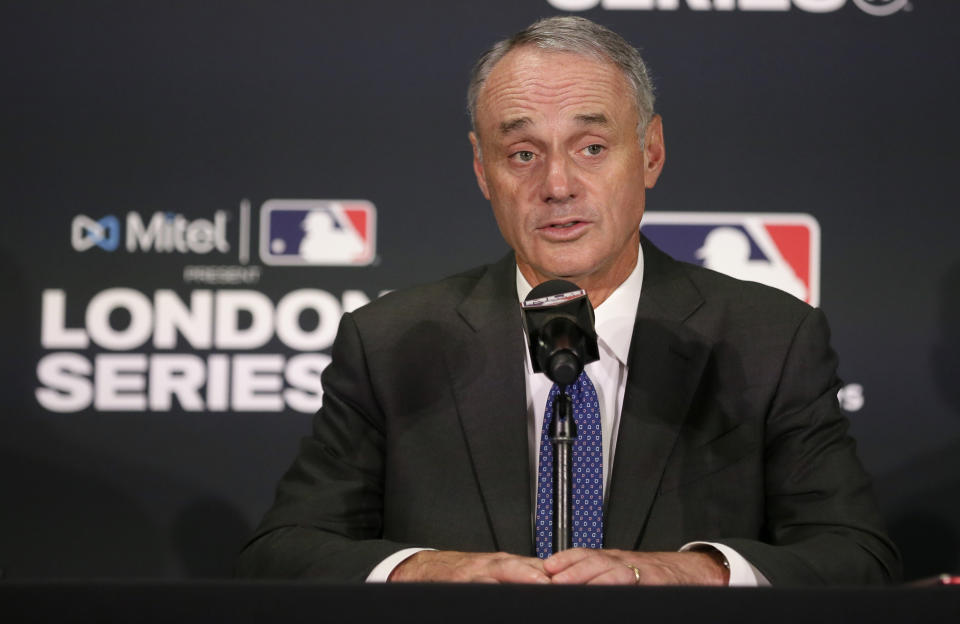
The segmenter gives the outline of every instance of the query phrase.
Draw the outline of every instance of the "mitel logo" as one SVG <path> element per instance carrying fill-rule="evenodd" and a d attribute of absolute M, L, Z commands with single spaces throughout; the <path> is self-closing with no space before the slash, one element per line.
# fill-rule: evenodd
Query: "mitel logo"
<path fill-rule="evenodd" d="M 97 222 L 85 215 L 77 215 L 73 220 L 71 226 L 71 245 L 77 251 L 84 251 L 96 246 L 106 251 L 115 251 L 119 244 L 119 221 L 115 215 L 106 215 Z"/>
<path fill-rule="evenodd" d="M 839 10 L 847 4 L 847 0 L 684 0 L 687 9 L 698 11 L 716 10 L 721 11 L 765 11 L 769 12 L 788 11 L 793 7 L 811 13 L 825 13 Z M 610 10 L 677 10 L 681 5 L 681 0 L 548 0 L 549 4 L 555 8 L 567 11 L 582 11 L 599 7 Z M 910 0 L 852 0 L 853 4 L 868 14 L 878 16 L 886 16 L 911 7 Z"/>
<path fill-rule="evenodd" d="M 330 266 L 369 265 L 375 260 L 376 211 L 372 203 L 365 200 L 285 200 L 273 199 L 263 203 L 260 214 L 260 258 L 267 265 L 325 265 Z"/>
<path fill-rule="evenodd" d="M 221 253 L 230 252 L 230 246 L 226 233 L 228 216 L 227 211 L 215 211 L 213 221 L 201 218 L 190 220 L 181 215 L 170 212 L 155 212 L 146 223 L 138 212 L 128 212 L 126 220 L 126 235 L 125 246 L 128 252 L 148 252 L 173 253 L 171 252 L 205 254 L 215 250 Z M 77 251 L 85 251 L 95 246 L 109 252 L 115 251 L 119 246 L 120 226 L 117 216 L 108 215 L 96 221 L 83 214 L 75 216 L 71 225 L 71 245 Z"/>
<path fill-rule="evenodd" d="M 818 222 L 809 214 L 761 213 L 647 212 L 640 229 L 652 242 L 678 260 L 695 263 L 740 279 L 758 282 L 781 289 L 815 306 L 819 305 L 820 265 L 820 230 Z"/>

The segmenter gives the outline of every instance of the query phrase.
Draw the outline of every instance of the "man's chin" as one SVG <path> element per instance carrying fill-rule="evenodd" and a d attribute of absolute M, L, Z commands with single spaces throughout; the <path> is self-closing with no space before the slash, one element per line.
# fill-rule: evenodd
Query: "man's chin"
<path fill-rule="evenodd" d="M 564 262 L 546 263 L 540 266 L 528 265 L 526 271 L 521 264 L 521 270 L 529 281 L 532 274 L 537 283 L 554 279 L 560 279 L 576 283 L 578 280 L 588 276 L 595 272 L 596 267 L 588 263 L 566 261 Z M 531 280 L 531 286 L 535 284 Z"/>

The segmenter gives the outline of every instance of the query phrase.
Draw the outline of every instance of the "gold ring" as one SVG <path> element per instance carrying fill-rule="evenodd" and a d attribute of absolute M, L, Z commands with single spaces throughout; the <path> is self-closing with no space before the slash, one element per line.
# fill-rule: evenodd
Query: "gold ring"
<path fill-rule="evenodd" d="M 635 584 L 640 586 L 641 582 L 641 574 L 639 568 L 627 562 L 623 562 L 626 566 L 632 570 L 635 576 Z"/>

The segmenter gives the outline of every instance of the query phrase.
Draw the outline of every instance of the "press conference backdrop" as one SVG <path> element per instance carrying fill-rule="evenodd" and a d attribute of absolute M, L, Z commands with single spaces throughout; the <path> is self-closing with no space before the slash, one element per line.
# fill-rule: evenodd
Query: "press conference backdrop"
<path fill-rule="evenodd" d="M 507 250 L 471 173 L 464 94 L 469 67 L 485 46 L 541 17 L 572 11 L 611 26 L 641 48 L 652 69 L 668 147 L 665 173 L 648 199 L 647 235 L 680 258 L 774 283 L 828 312 L 845 386 L 840 396 L 911 578 L 960 568 L 960 229 L 955 186 L 960 159 L 958 2 L 942 0 L 604 0 L 124 2 L 3 2 L 0 19 L 3 334 L 0 430 L 0 566 L 9 578 L 130 576 L 175 578 L 224 576 L 264 510 L 321 400 L 319 381 L 341 313 L 390 291 L 499 258 Z"/>

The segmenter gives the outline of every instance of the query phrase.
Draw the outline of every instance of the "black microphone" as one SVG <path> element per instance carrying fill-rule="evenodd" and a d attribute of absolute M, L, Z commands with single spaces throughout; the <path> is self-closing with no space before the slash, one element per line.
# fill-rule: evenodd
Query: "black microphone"
<path fill-rule="evenodd" d="M 527 333 L 533 370 L 544 373 L 561 388 L 554 401 L 549 431 L 553 452 L 553 553 L 571 548 L 573 541 L 572 508 L 572 449 L 578 435 L 571 398 L 566 394 L 565 387 L 576 382 L 586 364 L 598 360 L 599 355 L 593 310 L 585 291 L 573 283 L 562 280 L 553 280 L 542 283 L 533 289 L 522 304 L 524 325 Z"/>
<path fill-rule="evenodd" d="M 528 339 L 533 372 L 543 372 L 555 383 L 564 386 L 574 383 L 586 364 L 599 360 L 599 353 L 594 325 L 594 312 L 585 291 L 569 281 L 561 280 L 549 280 L 533 288 L 522 304 L 524 324 Z"/>

